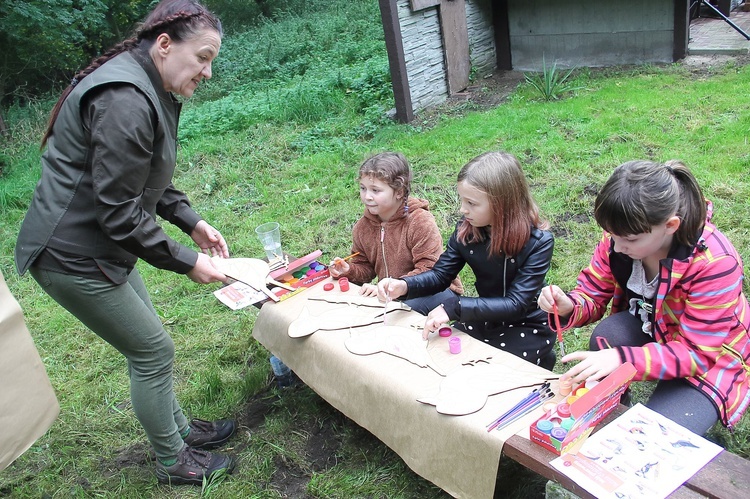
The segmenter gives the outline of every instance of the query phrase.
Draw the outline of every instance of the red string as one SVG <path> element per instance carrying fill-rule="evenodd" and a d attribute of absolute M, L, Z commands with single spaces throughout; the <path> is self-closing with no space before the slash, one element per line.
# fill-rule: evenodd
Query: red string
<path fill-rule="evenodd" d="M 563 336 L 562 329 L 559 316 L 557 304 L 553 297 L 553 305 L 552 303 L 553 311 L 554 327 L 556 331 L 557 335 L 557 339 L 559 343 L 563 343 Z"/>

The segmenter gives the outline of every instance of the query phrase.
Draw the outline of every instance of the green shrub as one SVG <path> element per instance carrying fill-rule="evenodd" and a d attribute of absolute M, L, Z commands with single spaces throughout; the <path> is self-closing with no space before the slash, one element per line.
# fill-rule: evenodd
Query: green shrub
<path fill-rule="evenodd" d="M 580 89 L 581 87 L 573 85 L 569 80 L 574 69 L 570 69 L 567 73 L 562 74 L 557 70 L 556 61 L 551 67 L 547 67 L 546 62 L 543 57 L 543 69 L 542 73 L 524 74 L 526 82 L 536 89 L 545 101 L 558 100 L 562 94 Z"/>

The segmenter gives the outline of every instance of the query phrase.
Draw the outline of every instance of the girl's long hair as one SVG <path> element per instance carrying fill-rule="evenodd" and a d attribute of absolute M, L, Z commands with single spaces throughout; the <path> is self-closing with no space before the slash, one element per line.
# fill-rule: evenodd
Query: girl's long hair
<path fill-rule="evenodd" d="M 79 82 L 109 60 L 123 52 L 129 51 L 136 47 L 142 42 L 152 44 L 160 34 L 165 33 L 177 42 L 189 39 L 204 29 L 214 29 L 221 37 L 223 33 L 220 20 L 201 4 L 194 0 L 163 0 L 154 9 L 137 29 L 133 36 L 119 43 L 90 63 L 87 67 L 75 74 L 69 86 L 64 90 L 51 113 L 46 131 L 42 139 L 41 145 L 43 149 L 52 133 L 54 124 L 65 100 Z"/>
<path fill-rule="evenodd" d="M 489 227 L 489 256 L 503 255 L 512 256 L 519 254 L 529 239 L 532 227 L 544 229 L 548 228 L 548 224 L 540 218 L 538 207 L 531 194 L 519 161 L 513 154 L 498 151 L 485 153 L 469 161 L 459 172 L 457 181 L 466 183 L 486 193 L 489 199 L 493 219 Z M 459 242 L 465 244 L 470 241 L 483 241 L 485 232 L 464 220 L 458 228 L 457 237 Z"/>
<path fill-rule="evenodd" d="M 605 230 L 618 236 L 626 236 L 652 232 L 652 227 L 664 223 L 672 216 L 679 216 L 681 223 L 674 236 L 678 242 L 685 245 L 694 245 L 705 223 L 707 210 L 704 195 L 697 181 L 688 168 L 681 161 L 671 160 L 663 164 L 650 161 L 638 160 L 624 163 L 616 168 L 597 196 L 594 209 L 594 216 L 598 224 Z"/>

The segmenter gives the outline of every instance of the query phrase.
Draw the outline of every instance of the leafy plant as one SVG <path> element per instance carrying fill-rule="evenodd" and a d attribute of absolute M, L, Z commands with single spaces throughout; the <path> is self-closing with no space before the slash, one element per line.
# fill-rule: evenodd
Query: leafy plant
<path fill-rule="evenodd" d="M 573 68 L 563 75 L 557 69 L 556 61 L 549 69 L 543 56 L 543 69 L 542 73 L 525 73 L 524 76 L 527 83 L 537 90 L 545 101 L 550 101 L 559 99 L 562 94 L 580 89 L 583 87 L 573 85 L 569 79 L 575 68 Z"/>

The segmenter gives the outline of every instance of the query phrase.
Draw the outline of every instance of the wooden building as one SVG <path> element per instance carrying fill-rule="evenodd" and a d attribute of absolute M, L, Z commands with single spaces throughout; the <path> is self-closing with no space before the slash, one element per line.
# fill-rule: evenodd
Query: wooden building
<path fill-rule="evenodd" d="M 403 122 L 411 121 L 417 111 L 438 103 L 467 87 L 471 70 L 481 75 L 497 70 L 540 71 L 545 60 L 548 66 L 555 62 L 559 68 L 597 67 L 627 64 L 666 63 L 682 59 L 687 53 L 690 0 L 624 0 L 620 1 L 582 0 L 379 0 L 396 103 L 396 117 Z"/>

